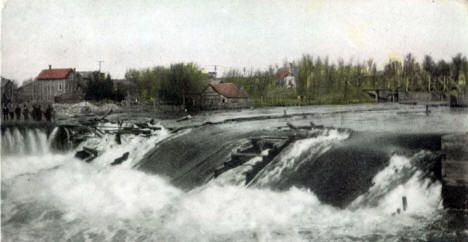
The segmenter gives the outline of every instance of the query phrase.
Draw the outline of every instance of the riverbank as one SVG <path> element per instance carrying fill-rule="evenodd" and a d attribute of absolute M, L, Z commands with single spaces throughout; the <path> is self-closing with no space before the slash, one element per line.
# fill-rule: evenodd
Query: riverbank
<path fill-rule="evenodd" d="M 429 112 L 426 112 L 426 105 L 404 105 L 393 103 L 382 103 L 380 104 L 350 105 L 326 105 L 312 106 L 278 107 L 246 109 L 236 110 L 219 110 L 202 112 L 192 115 L 190 119 L 181 120 L 180 117 L 184 117 L 185 114 L 178 117 L 165 119 L 149 113 L 125 113 L 113 114 L 108 117 L 111 119 L 123 119 L 140 121 L 147 120 L 152 118 L 168 129 L 174 130 L 178 130 L 225 123 L 235 123 L 251 121 L 269 121 L 275 123 L 277 120 L 283 123 L 286 121 L 298 122 L 298 125 L 307 125 L 311 121 L 320 125 L 349 128 L 360 130 L 379 130 L 397 132 L 425 132 L 430 130 L 444 132 L 455 132 L 461 130 L 468 130 L 468 121 L 467 119 L 468 109 L 458 108 L 450 108 L 446 106 L 439 106 L 429 107 Z M 452 126 L 446 126 L 449 122 Z M 408 115 L 412 118 L 408 120 Z M 454 127 L 449 129 L 446 127 Z"/>
<path fill-rule="evenodd" d="M 119 107 L 106 116 L 106 119 L 110 121 L 118 121 L 125 120 L 139 122 L 147 121 L 152 119 L 157 121 L 170 130 L 177 130 L 224 123 L 231 122 L 240 122 L 260 120 L 279 119 L 287 119 L 297 117 L 310 117 L 318 115 L 333 114 L 340 114 L 356 112 L 367 112 L 382 111 L 399 110 L 402 106 L 390 103 L 388 104 L 375 104 L 333 105 L 317 105 L 307 106 L 273 107 L 241 109 L 220 110 L 202 111 L 194 113 L 176 112 L 161 112 L 157 110 L 145 109 L 124 109 Z M 74 124 L 81 120 L 93 119 L 100 118 L 111 110 L 106 106 L 100 107 L 92 107 L 92 104 L 80 104 L 79 107 L 83 107 L 84 112 L 77 108 L 71 108 L 75 112 L 68 112 L 61 116 L 56 120 L 58 124 Z M 414 106 L 409 107 L 404 107 L 404 109 L 417 109 L 420 107 Z"/>
<path fill-rule="evenodd" d="M 308 114 L 315 113 L 315 110 L 321 110 L 325 108 L 324 112 L 329 111 L 333 113 L 337 110 L 346 110 L 345 112 L 353 111 L 354 107 L 364 107 L 365 112 L 368 108 L 370 112 L 374 110 L 400 108 L 404 105 L 427 106 L 431 107 L 440 106 L 448 106 L 448 102 L 422 102 L 416 101 L 397 103 L 370 103 L 362 102 L 343 104 L 327 104 L 313 103 L 309 104 L 303 103 L 300 105 L 288 105 L 262 106 L 240 109 L 229 109 L 202 111 L 185 111 L 182 106 L 154 105 L 147 104 L 129 105 L 121 105 L 113 103 L 97 103 L 84 101 L 79 103 L 71 104 L 54 104 L 54 108 L 57 120 L 61 120 L 78 119 L 84 117 L 102 116 L 112 110 L 112 117 L 118 116 L 122 119 L 146 118 L 162 120 L 176 120 L 185 116 L 189 115 L 193 117 L 206 117 L 210 116 L 223 117 L 237 117 L 240 112 L 243 115 L 251 116 L 252 112 L 254 115 L 275 112 L 272 118 L 276 118 L 279 114 L 286 117 L 293 115 L 298 115 L 298 112 Z"/>
<path fill-rule="evenodd" d="M 468 108 L 451 108 L 447 106 L 429 106 L 427 111 L 426 105 L 405 105 L 394 103 L 375 103 L 373 104 L 345 105 L 321 105 L 309 106 L 275 107 L 244 109 L 204 111 L 190 114 L 190 118 L 186 112 L 170 113 L 155 111 L 149 109 L 131 110 L 117 109 L 105 118 L 113 122 L 125 120 L 137 122 L 146 122 L 152 120 L 173 131 L 209 125 L 215 125 L 225 123 L 234 123 L 252 121 L 269 120 L 276 122 L 275 120 L 292 121 L 310 120 L 320 125 L 351 128 L 358 130 L 375 129 L 396 132 L 406 132 L 427 131 L 431 130 L 443 132 L 456 132 L 468 129 Z M 67 117 L 63 116 L 56 119 L 56 124 L 74 125 L 82 121 L 90 120 L 103 117 L 103 111 L 94 113 L 79 114 Z M 12 126 L 17 125 L 17 121 L 3 122 L 2 126 L 7 125 Z M 398 123 L 396 131 L 393 122 Z"/>
<path fill-rule="evenodd" d="M 120 109 L 111 113 L 105 118 L 113 122 L 124 120 L 139 122 L 145 122 L 152 119 L 171 130 L 177 130 L 230 122 L 240 122 L 260 120 L 299 120 L 305 118 L 326 126 L 346 127 L 360 130 L 368 128 L 376 127 L 380 130 L 392 131 L 393 126 L 387 122 L 400 122 L 398 131 L 412 132 L 416 130 L 424 131 L 421 129 L 446 131 L 442 127 L 453 127 L 450 131 L 468 130 L 467 109 L 463 108 L 450 108 L 446 106 L 430 106 L 427 113 L 426 105 L 405 105 L 394 103 L 378 103 L 376 104 L 299 106 L 289 107 L 275 107 L 244 109 L 204 111 L 190 114 L 190 118 L 185 118 L 188 114 L 183 112 L 175 113 L 169 113 L 147 110 L 134 110 L 128 111 Z M 58 124 L 78 124 L 78 121 L 102 118 L 102 114 L 84 114 L 71 117 L 64 117 L 56 120 Z M 412 116 L 411 122 L 404 116 Z M 450 122 L 451 126 L 445 126 Z"/>

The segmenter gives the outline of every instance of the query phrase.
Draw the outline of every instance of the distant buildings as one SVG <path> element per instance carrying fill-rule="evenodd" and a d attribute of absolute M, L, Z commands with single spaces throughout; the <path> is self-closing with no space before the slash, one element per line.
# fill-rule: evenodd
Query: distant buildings
<path fill-rule="evenodd" d="M 18 101 L 21 102 L 29 101 L 40 102 L 74 102 L 83 100 L 84 92 L 83 94 L 84 88 L 83 84 L 85 79 L 84 78 L 87 74 L 81 74 L 77 72 L 73 68 L 54 69 L 49 64 L 49 68 L 42 70 L 36 78 L 30 82 L 23 84 L 18 90 Z"/>
<path fill-rule="evenodd" d="M 32 81 L 24 83 L 23 84 L 22 86 L 18 88 L 18 101 L 21 102 L 25 102 L 34 100 L 35 94 L 39 91 L 34 89 L 35 85 L 36 84 Z"/>
<path fill-rule="evenodd" d="M 8 79 L 1 77 L 1 86 L 2 100 L 2 104 L 4 104 L 10 102 L 14 102 L 16 101 L 17 91 L 16 84 L 12 81 Z"/>
<path fill-rule="evenodd" d="M 53 68 L 49 64 L 49 68 L 42 70 L 34 80 L 25 81 L 22 86 L 18 88 L 17 97 L 17 102 L 45 102 L 49 103 L 53 102 L 62 103 L 74 103 L 83 101 L 89 84 L 104 80 L 109 77 L 106 74 L 98 71 L 77 71 L 73 68 Z M 118 89 L 121 90 L 124 99 L 130 103 L 138 102 L 139 98 L 138 91 L 135 83 L 125 80 L 112 80 L 111 89 L 114 91 Z M 3 88 L 3 84 L 8 86 L 7 81 L 2 79 L 2 93 L 7 89 Z M 97 90 L 95 91 L 99 92 L 102 90 Z"/>
<path fill-rule="evenodd" d="M 239 88 L 233 83 L 220 83 L 216 84 L 210 84 L 203 92 L 201 96 L 201 109 L 204 110 L 223 109 L 242 108 L 246 108 L 252 106 L 252 102 L 247 93 Z"/>
<path fill-rule="evenodd" d="M 12 81 L 2 78 L 2 100 L 6 100 L 20 103 L 25 102 L 54 103 L 79 102 L 85 100 L 85 91 L 89 88 L 96 91 L 100 94 L 102 89 L 92 89 L 90 85 L 95 85 L 97 81 L 110 79 L 106 74 L 96 71 L 78 72 L 73 68 L 53 68 L 49 64 L 49 68 L 41 71 L 35 79 L 24 82 L 18 90 Z M 253 106 L 252 100 L 246 92 L 233 83 L 224 83 L 220 80 L 216 78 L 216 72 L 212 72 L 208 74 L 211 78 L 210 83 L 202 92 L 192 93 L 186 95 L 186 109 L 193 109 L 209 110 L 218 109 L 224 109 L 245 108 Z M 112 79 L 112 89 L 115 93 L 114 96 L 122 97 L 122 103 L 127 104 L 136 104 L 141 103 L 141 97 L 136 82 L 125 79 Z"/>
<path fill-rule="evenodd" d="M 296 80 L 294 75 L 292 74 L 291 69 L 287 68 L 280 71 L 279 71 L 277 76 L 278 78 L 278 85 L 287 88 L 296 88 Z"/>

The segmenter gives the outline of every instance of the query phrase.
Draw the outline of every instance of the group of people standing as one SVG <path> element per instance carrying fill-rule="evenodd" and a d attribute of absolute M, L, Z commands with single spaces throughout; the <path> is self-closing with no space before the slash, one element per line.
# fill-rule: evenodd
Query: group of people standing
<path fill-rule="evenodd" d="M 37 103 L 33 104 L 25 103 L 19 104 L 21 103 L 14 103 L 10 102 L 8 103 L 2 103 L 2 117 L 4 121 L 9 120 L 18 120 L 18 121 L 22 120 L 26 121 L 30 120 L 37 121 L 47 121 L 49 122 L 54 120 L 55 113 L 53 108 L 51 104 L 46 105 L 42 105 Z"/>

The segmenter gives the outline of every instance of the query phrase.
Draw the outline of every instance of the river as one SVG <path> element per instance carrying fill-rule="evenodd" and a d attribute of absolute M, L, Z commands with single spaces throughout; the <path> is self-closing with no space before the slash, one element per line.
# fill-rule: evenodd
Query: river
<path fill-rule="evenodd" d="M 162 129 L 154 132 L 151 137 L 128 135 L 122 137 L 122 145 L 117 144 L 112 134 L 90 139 L 73 149 L 59 152 L 51 148 L 57 134 L 39 129 L 2 128 L 2 183 L 2 241 L 458 241 L 464 241 L 468 238 L 467 215 L 462 212 L 454 212 L 443 209 L 440 177 L 435 171 L 440 155 L 440 135 L 468 131 L 468 110 L 443 107 L 431 107 L 428 114 L 423 106 L 387 105 L 317 106 L 286 108 L 271 108 L 202 113 L 187 121 L 157 120 Z M 244 164 L 213 178 L 212 171 L 230 159 L 232 152 L 253 137 L 278 135 L 288 122 L 297 125 L 315 124 L 330 127 L 319 132 L 316 136 L 298 140 L 287 147 L 248 183 L 244 174 L 260 160 L 256 156 Z M 96 147 L 103 153 L 89 164 L 79 160 L 73 155 L 84 146 Z M 172 133 L 167 129 L 238 118 L 259 116 L 277 117 L 246 121 L 234 121 L 185 129 Z M 129 159 L 119 166 L 109 166 L 112 161 L 129 151 Z M 117 114 L 113 117 L 149 118 L 150 114 Z M 402 197 L 407 200 L 407 207 L 403 210 Z"/>

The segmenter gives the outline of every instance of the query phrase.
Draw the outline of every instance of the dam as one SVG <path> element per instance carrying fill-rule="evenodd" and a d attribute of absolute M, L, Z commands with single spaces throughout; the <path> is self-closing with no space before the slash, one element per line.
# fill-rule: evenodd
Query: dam
<path fill-rule="evenodd" d="M 198 117 L 177 123 L 170 120 L 155 120 L 159 129 L 151 129 L 151 135 L 122 134 L 120 145 L 113 132 L 104 132 L 100 137 L 92 134 L 80 142 L 70 142 L 73 131 L 68 127 L 58 125 L 50 128 L 9 126 L 2 129 L 2 237 L 12 241 L 34 239 L 39 231 L 52 231 L 41 236 L 40 240 L 92 240 L 97 241 L 134 240 L 209 240 L 213 241 L 302 240 L 464 240 L 467 235 L 466 229 L 467 219 L 463 188 L 465 154 L 463 148 L 468 123 L 466 109 L 433 108 L 428 115 L 423 106 L 380 105 L 382 106 L 315 107 L 291 108 L 285 113 L 283 109 L 244 110 Z M 74 157 L 84 146 L 98 150 L 99 155 L 88 163 Z M 115 128 L 112 116 L 97 127 L 103 131 Z M 128 158 L 117 166 L 111 166 L 111 162 L 128 152 Z"/>

